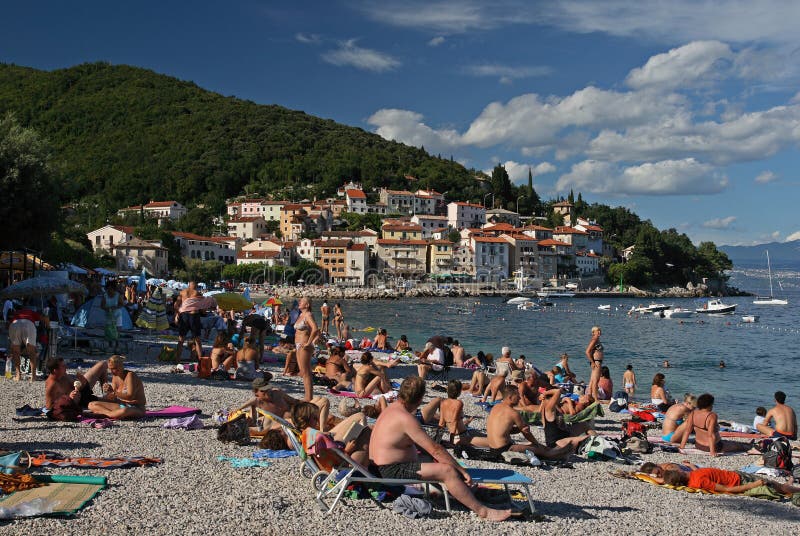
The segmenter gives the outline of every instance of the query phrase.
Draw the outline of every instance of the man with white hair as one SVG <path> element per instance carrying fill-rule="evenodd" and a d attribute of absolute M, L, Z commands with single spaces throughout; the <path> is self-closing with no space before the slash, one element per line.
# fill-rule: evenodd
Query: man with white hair
<path fill-rule="evenodd" d="M 442 348 L 435 346 L 434 343 L 429 341 L 426 344 L 424 351 L 419 355 L 418 370 L 419 377 L 424 381 L 428 372 L 432 370 L 439 372 L 444 368 L 444 353 Z"/>

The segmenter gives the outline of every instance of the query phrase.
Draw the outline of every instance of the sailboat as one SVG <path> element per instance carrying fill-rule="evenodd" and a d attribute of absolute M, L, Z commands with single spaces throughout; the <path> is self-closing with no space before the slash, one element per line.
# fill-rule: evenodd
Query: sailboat
<path fill-rule="evenodd" d="M 768 269 L 770 292 L 770 296 L 757 296 L 753 303 L 757 305 L 788 305 L 788 299 L 783 299 L 775 298 L 773 294 L 773 288 L 770 262 L 769 255 L 768 251 L 766 251 Z"/>

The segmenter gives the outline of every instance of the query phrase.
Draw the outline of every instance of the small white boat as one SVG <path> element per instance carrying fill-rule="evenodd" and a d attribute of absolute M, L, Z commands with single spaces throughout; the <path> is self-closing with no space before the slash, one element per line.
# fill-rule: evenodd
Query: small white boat
<path fill-rule="evenodd" d="M 693 316 L 694 312 L 689 309 L 678 307 L 664 310 L 664 316 L 667 318 L 689 318 Z"/>
<path fill-rule="evenodd" d="M 759 321 L 759 315 L 745 315 L 743 316 L 742 317 L 742 322 L 745 323 L 755 323 Z"/>
<path fill-rule="evenodd" d="M 694 311 L 699 314 L 717 314 L 721 315 L 734 314 L 737 304 L 728 305 L 723 303 L 720 299 L 712 299 L 706 302 L 702 308 L 698 308 Z"/>
<path fill-rule="evenodd" d="M 641 306 L 632 308 L 631 312 L 635 313 L 644 314 L 650 314 L 657 313 L 668 310 L 673 306 L 662 304 L 652 303 L 647 306 Z"/>
<path fill-rule="evenodd" d="M 543 290 L 537 292 L 537 296 L 543 298 L 554 298 L 563 297 L 570 298 L 575 296 L 575 292 L 570 292 L 563 290 Z"/>
<path fill-rule="evenodd" d="M 753 300 L 753 304 L 758 305 L 788 305 L 788 299 L 775 298 L 773 294 L 773 289 L 771 269 L 770 260 L 768 251 L 766 251 L 768 269 L 770 290 L 770 296 L 759 296 Z"/>
<path fill-rule="evenodd" d="M 534 302 L 530 301 L 526 301 L 526 302 L 517 304 L 517 309 L 520 310 L 541 310 L 541 306 L 538 304 Z"/>
<path fill-rule="evenodd" d="M 529 297 L 520 296 L 509 299 L 506 303 L 507 304 L 513 304 L 511 305 L 524 303 L 530 301 Z"/>
<path fill-rule="evenodd" d="M 610 311 L 611 309 L 611 305 L 609 304 L 603 304 L 605 305 L 600 305 L 596 308 L 599 310 L 606 311 Z"/>

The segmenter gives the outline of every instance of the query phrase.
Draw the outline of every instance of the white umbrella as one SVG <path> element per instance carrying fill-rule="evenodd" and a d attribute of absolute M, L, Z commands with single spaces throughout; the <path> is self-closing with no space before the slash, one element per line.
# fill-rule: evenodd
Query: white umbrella
<path fill-rule="evenodd" d="M 87 290 L 85 286 L 72 280 L 50 277 L 35 277 L 12 285 L 0 292 L 0 297 L 5 298 L 20 298 L 34 296 L 47 296 L 66 293 L 79 293 L 88 294 Z"/>

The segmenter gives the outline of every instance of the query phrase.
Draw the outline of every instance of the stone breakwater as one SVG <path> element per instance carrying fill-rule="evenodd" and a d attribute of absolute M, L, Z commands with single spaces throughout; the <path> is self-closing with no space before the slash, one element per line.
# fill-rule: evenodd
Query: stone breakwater
<path fill-rule="evenodd" d="M 408 298 L 440 297 L 445 298 L 496 296 L 515 296 L 521 293 L 506 289 L 490 289 L 480 285 L 447 288 L 417 287 L 409 289 L 387 288 L 367 288 L 363 287 L 347 288 L 331 286 L 297 286 L 276 289 L 281 298 L 295 299 L 304 296 L 314 299 L 335 300 L 373 300 L 377 299 L 390 300 Z M 612 288 L 589 291 L 577 291 L 575 298 L 587 297 L 630 298 L 698 298 L 711 296 L 709 289 L 705 284 L 694 285 L 690 283 L 685 287 L 673 287 L 654 290 L 643 290 L 630 286 L 623 292 L 618 292 Z M 724 294 L 730 296 L 747 295 L 729 287 Z M 253 297 L 260 300 L 269 296 L 253 292 Z"/>

